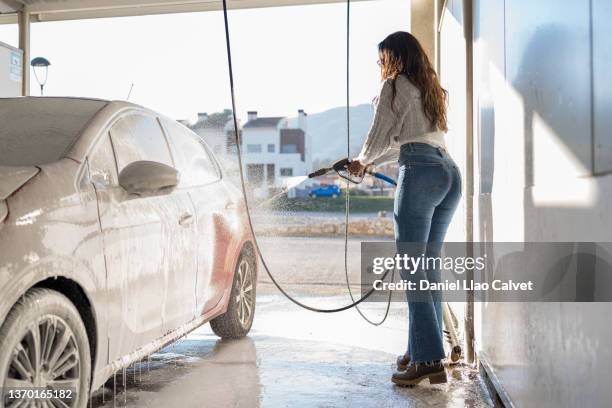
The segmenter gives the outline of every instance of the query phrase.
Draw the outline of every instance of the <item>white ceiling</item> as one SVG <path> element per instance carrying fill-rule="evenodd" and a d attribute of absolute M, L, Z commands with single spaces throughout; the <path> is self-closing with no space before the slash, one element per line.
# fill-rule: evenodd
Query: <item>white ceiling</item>
<path fill-rule="evenodd" d="M 32 21 L 53 21 L 79 19 L 157 14 L 221 10 L 222 6 L 222 0 L 82 0 L 0 0 L 0 24 L 17 22 L 16 12 L 24 7 L 29 11 Z M 228 7 L 232 9 L 314 4 L 343 2 L 347 0 L 228 0 Z M 352 0 L 356 1 L 369 1 L 367 0 Z"/>

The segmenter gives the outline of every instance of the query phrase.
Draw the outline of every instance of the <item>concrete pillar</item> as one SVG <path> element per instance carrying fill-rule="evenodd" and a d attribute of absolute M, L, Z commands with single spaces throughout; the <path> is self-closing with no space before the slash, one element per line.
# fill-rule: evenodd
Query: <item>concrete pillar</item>
<path fill-rule="evenodd" d="M 25 7 L 18 13 L 19 43 L 19 48 L 23 51 L 22 70 L 22 96 L 29 96 L 30 72 L 30 62 L 31 58 L 30 51 L 30 15 Z"/>
<path fill-rule="evenodd" d="M 473 216 L 474 206 L 473 202 L 474 188 L 474 168 L 473 111 L 473 74 L 472 13 L 472 0 L 462 0 L 464 23 L 464 35 L 466 39 L 466 90 L 466 172 L 464 176 L 466 208 L 466 242 L 474 241 L 473 232 Z M 439 21 L 447 0 L 412 0 L 411 9 L 411 32 L 421 43 L 434 67 L 439 71 L 438 44 L 439 39 L 438 32 Z M 473 345 L 474 333 L 474 323 L 473 319 L 474 313 L 473 293 L 468 292 L 466 303 L 466 310 L 464 323 L 466 346 L 465 355 L 468 363 L 472 363 L 475 357 Z M 473 277 L 473 271 L 469 271 L 468 279 Z M 469 248 L 467 256 L 472 256 Z"/>
<path fill-rule="evenodd" d="M 434 67 L 437 67 L 437 0 L 412 0 L 411 5 L 411 32 L 420 42 Z"/>
<path fill-rule="evenodd" d="M 466 130 L 466 163 L 465 186 L 466 206 L 466 242 L 474 242 L 474 195 L 475 191 L 474 184 L 475 179 L 474 174 L 474 157 L 475 151 L 474 130 L 474 121 L 473 62 L 473 5 L 472 0 L 463 0 L 464 35 L 466 40 Z M 474 293 L 469 291 L 466 301 L 465 324 L 465 338 L 466 344 L 465 357 L 468 364 L 472 364 L 475 360 L 474 335 Z M 474 275 L 474 270 L 469 270 L 466 276 L 467 279 L 473 279 Z M 471 246 L 466 256 L 474 256 Z"/>

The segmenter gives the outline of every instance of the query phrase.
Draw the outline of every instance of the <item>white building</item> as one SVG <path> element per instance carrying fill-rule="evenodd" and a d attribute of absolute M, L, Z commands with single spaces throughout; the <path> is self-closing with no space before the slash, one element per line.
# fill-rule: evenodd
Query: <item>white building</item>
<path fill-rule="evenodd" d="M 299 176 L 305 176 L 312 171 L 312 155 L 311 142 L 307 132 L 307 114 L 302 110 L 298 110 L 297 128 L 289 128 L 287 117 L 258 117 L 256 111 L 248 111 L 248 119 L 242 130 L 242 148 L 244 165 L 246 170 L 246 178 L 257 197 L 264 197 L 286 186 L 289 178 Z"/>
<path fill-rule="evenodd" d="M 192 130 L 202 138 L 214 152 L 216 157 L 221 165 L 225 170 L 227 175 L 234 182 L 239 183 L 239 170 L 236 152 L 235 134 L 234 130 L 233 115 L 231 109 L 225 109 L 224 111 L 210 114 L 204 113 L 198 113 L 198 119 L 193 125 L 185 124 Z M 239 131 L 240 133 L 240 123 L 238 123 Z"/>
<path fill-rule="evenodd" d="M 203 138 L 217 156 L 224 156 L 229 153 L 233 153 L 235 149 L 235 136 L 233 130 L 233 117 L 231 109 L 226 109 L 222 112 L 209 114 L 205 113 L 198 113 L 198 119 L 193 125 L 189 126 L 193 131 Z"/>

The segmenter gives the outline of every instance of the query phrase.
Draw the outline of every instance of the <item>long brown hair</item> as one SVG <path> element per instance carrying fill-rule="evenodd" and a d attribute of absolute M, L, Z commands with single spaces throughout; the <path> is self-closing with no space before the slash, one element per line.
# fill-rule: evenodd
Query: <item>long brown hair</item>
<path fill-rule="evenodd" d="M 397 93 L 395 81 L 399 75 L 403 74 L 419 89 L 426 117 L 430 120 L 431 124 L 437 126 L 440 130 L 448 131 L 446 109 L 447 91 L 441 87 L 438 77 L 427 56 L 418 40 L 408 32 L 398 31 L 388 36 L 378 44 L 379 55 L 381 62 L 381 75 L 383 80 L 393 79 L 393 100 Z"/>

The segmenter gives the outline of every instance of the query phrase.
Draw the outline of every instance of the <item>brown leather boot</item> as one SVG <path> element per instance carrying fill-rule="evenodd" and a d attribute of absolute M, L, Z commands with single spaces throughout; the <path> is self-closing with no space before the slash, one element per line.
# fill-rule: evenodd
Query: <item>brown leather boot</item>
<path fill-rule="evenodd" d="M 409 356 L 406 354 L 398 356 L 398 357 L 396 362 L 398 371 L 402 371 L 406 370 L 409 364 L 410 360 Z"/>
<path fill-rule="evenodd" d="M 429 379 L 430 384 L 435 384 L 446 383 L 447 379 L 444 365 L 439 361 L 429 364 L 425 363 L 414 364 L 416 363 L 409 364 L 406 370 L 395 372 L 392 377 L 392 382 L 400 386 L 411 386 L 416 385 L 425 379 Z"/>

